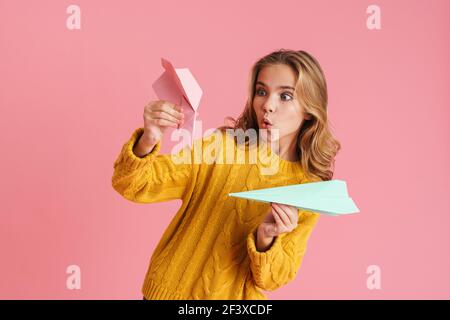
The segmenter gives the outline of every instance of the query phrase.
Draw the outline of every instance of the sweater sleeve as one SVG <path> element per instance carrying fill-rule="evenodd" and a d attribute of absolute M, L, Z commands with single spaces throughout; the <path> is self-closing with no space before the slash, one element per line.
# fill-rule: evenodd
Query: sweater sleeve
<path fill-rule="evenodd" d="M 295 278 L 303 260 L 306 250 L 308 240 L 319 218 L 319 214 L 299 209 L 299 218 L 297 227 L 291 232 L 281 234 L 275 237 L 271 247 L 265 252 L 256 251 L 255 232 L 250 233 L 247 237 L 247 249 L 250 261 L 250 266 L 253 277 L 257 286 L 266 291 L 272 291 L 286 284 Z"/>
<path fill-rule="evenodd" d="M 151 152 L 142 158 L 135 155 L 133 151 L 133 147 L 143 133 L 144 128 L 138 128 L 133 133 L 131 137 L 123 146 L 114 164 L 114 171 L 112 177 L 112 186 L 118 193 L 128 200 L 138 203 L 146 203 L 159 202 L 182 198 L 189 180 L 192 174 L 194 165 L 192 148 L 187 146 L 174 155 L 170 154 L 159 155 L 161 147 L 161 141 L 159 141 Z M 189 158 L 190 161 L 173 160 L 181 156 Z"/>

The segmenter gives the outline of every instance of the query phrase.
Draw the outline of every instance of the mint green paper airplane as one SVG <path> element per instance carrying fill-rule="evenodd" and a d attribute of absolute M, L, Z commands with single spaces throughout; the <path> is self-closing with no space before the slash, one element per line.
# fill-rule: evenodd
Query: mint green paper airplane
<path fill-rule="evenodd" d="M 229 196 L 270 203 L 271 202 L 284 204 L 294 206 L 298 208 L 328 215 L 335 216 L 347 214 L 358 213 L 359 211 L 352 199 L 348 195 L 346 182 L 341 180 L 326 181 L 306 183 L 272 188 L 268 188 L 236 193 L 229 193 Z"/>

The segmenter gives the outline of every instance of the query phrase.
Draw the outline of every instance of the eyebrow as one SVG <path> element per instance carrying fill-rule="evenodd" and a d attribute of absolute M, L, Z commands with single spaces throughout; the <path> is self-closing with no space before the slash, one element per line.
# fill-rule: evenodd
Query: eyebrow
<path fill-rule="evenodd" d="M 279 86 L 278 89 L 290 89 L 294 91 L 295 91 L 295 88 L 294 88 L 290 86 Z M 264 83 L 260 81 L 257 81 L 256 84 L 259 84 L 264 86 L 266 87 L 268 86 Z"/>

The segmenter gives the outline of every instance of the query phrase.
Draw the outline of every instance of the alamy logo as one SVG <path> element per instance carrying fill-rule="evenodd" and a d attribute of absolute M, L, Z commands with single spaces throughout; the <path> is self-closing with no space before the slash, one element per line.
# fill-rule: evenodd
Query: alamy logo
<path fill-rule="evenodd" d="M 380 290 L 381 288 L 381 270 L 379 266 L 377 265 L 370 265 L 369 267 L 368 265 L 366 272 L 369 276 L 366 281 L 366 285 L 369 290 L 373 290 L 376 289 Z"/>
<path fill-rule="evenodd" d="M 81 289 L 81 268 L 77 265 L 69 265 L 66 270 L 66 273 L 70 275 L 66 278 L 66 285 L 67 289 L 72 290 L 77 289 Z"/>
<path fill-rule="evenodd" d="M 193 163 L 198 164 L 203 163 L 210 164 L 214 163 L 221 164 L 251 164 L 262 163 L 260 170 L 262 175 L 273 175 L 278 173 L 280 158 L 272 155 L 279 154 L 279 129 L 259 129 L 259 135 L 256 129 L 248 129 L 244 131 L 243 129 L 226 129 L 226 135 L 232 140 L 237 140 L 235 151 L 235 144 L 228 145 L 224 140 L 222 133 L 216 129 L 209 129 L 204 132 L 203 139 L 196 139 L 191 148 L 184 147 L 186 141 L 190 141 L 191 137 L 191 132 L 182 128 L 172 132 L 171 141 L 182 141 L 173 147 L 171 153 L 172 161 L 176 164 L 189 164 Z M 246 153 L 243 145 L 247 138 L 250 146 L 248 149 L 248 162 L 246 162 Z M 259 146 L 255 147 L 258 140 Z M 173 150 L 180 150 L 178 153 Z"/>
<path fill-rule="evenodd" d="M 366 25 L 369 30 L 380 30 L 381 28 L 381 10 L 379 6 L 375 5 L 371 5 L 367 7 L 366 12 L 367 13 L 371 15 L 369 16 L 368 16 L 366 21 Z"/>
<path fill-rule="evenodd" d="M 75 5 L 69 5 L 66 10 L 66 13 L 71 15 L 67 17 L 66 21 L 66 25 L 67 29 L 72 30 L 77 29 L 81 29 L 81 10 L 79 6 Z"/>

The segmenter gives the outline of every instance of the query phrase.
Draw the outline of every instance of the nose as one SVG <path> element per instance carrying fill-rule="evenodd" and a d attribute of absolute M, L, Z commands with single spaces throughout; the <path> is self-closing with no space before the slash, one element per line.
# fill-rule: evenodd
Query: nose
<path fill-rule="evenodd" d="M 274 107 L 273 103 L 271 103 L 268 99 L 263 105 L 263 110 L 266 112 L 271 113 L 275 111 L 275 107 Z"/>

